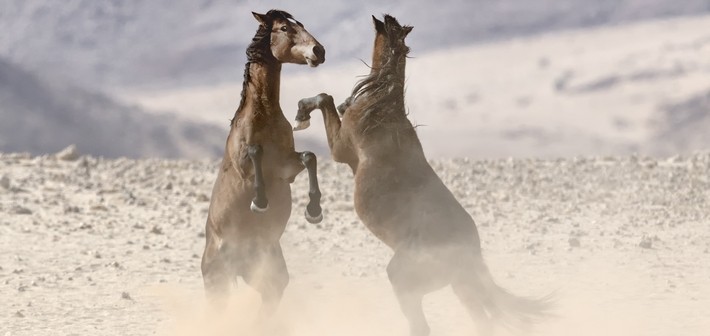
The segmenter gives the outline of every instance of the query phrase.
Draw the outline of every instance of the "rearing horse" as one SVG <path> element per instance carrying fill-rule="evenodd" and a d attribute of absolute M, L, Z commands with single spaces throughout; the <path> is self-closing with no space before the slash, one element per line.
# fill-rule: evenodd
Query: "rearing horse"
<path fill-rule="evenodd" d="M 400 25 L 395 18 L 386 14 L 384 24 L 374 18 L 376 33 L 372 72 L 355 86 L 351 98 L 340 106 L 344 111 L 340 120 L 331 96 L 324 94 L 300 100 L 296 120 L 301 124 L 310 119 L 310 113 L 317 108 L 322 111 L 329 145 L 333 159 L 349 165 L 355 174 L 355 209 L 361 220 L 374 235 L 395 251 L 387 267 L 388 276 L 403 312 L 409 322 L 411 336 L 427 336 L 430 330 L 423 312 L 422 299 L 425 294 L 449 285 L 476 321 L 481 335 L 491 335 L 494 320 L 508 326 L 526 328 L 539 318 L 545 316 L 548 305 L 547 299 L 535 300 L 514 296 L 496 284 L 483 259 L 478 232 L 474 221 L 429 165 L 414 127 L 407 117 L 404 100 L 405 66 L 409 49 L 403 42 L 413 27 Z"/>
<path fill-rule="evenodd" d="M 229 286 L 238 275 L 262 295 L 261 315 L 268 315 L 275 310 L 289 281 L 289 276 L 279 240 L 284 231 L 291 213 L 292 202 L 290 184 L 304 168 L 309 172 L 309 201 L 305 213 L 308 222 L 315 223 L 322 221 L 321 196 L 317 180 L 315 155 L 310 152 L 295 152 L 292 128 L 279 106 L 281 63 L 307 64 L 314 68 L 325 61 L 325 49 L 306 29 L 287 12 L 272 9 L 265 14 L 252 13 L 259 23 L 259 28 L 246 51 L 247 57 L 241 101 L 232 121 L 220 170 L 213 189 L 206 226 L 206 244 L 201 265 L 206 294 L 211 301 L 224 305 Z"/>

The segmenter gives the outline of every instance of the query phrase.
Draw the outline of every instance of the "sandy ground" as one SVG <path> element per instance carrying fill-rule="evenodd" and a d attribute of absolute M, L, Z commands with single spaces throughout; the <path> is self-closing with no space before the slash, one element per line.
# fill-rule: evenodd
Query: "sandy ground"
<path fill-rule="evenodd" d="M 241 282 L 233 294 L 228 314 L 209 317 L 203 301 L 199 263 L 204 241 L 204 225 L 211 187 L 216 175 L 218 161 L 112 160 L 90 157 L 69 161 L 18 154 L 0 154 L 0 335 L 383 335 L 407 335 L 406 323 L 397 306 L 386 277 L 385 266 L 392 253 L 363 227 L 353 211 L 351 174 L 345 166 L 322 160 L 318 169 L 324 197 L 325 221 L 319 225 L 308 224 L 302 215 L 307 199 L 306 175 L 302 173 L 293 186 L 294 212 L 282 242 L 292 278 L 279 311 L 266 331 L 256 332 L 252 323 L 260 297 Z M 656 160 L 640 157 L 594 157 L 560 160 L 509 160 L 479 161 L 464 159 L 431 162 L 435 169 L 477 221 L 486 258 L 495 277 L 505 287 L 520 295 L 540 295 L 557 290 L 556 317 L 537 327 L 538 335 L 708 335 L 710 324 L 710 153 Z M 434 335 L 473 335 L 476 328 L 448 288 L 426 296 L 425 306 Z"/>
<path fill-rule="evenodd" d="M 705 16 L 651 21 L 624 25 L 556 32 L 537 36 L 422 53 L 414 43 L 407 65 L 407 107 L 413 121 L 421 126 L 419 132 L 429 157 L 553 157 L 579 155 L 624 155 L 634 153 L 646 153 L 666 155 L 706 148 L 680 148 L 660 153 L 649 147 L 658 130 L 667 122 L 662 112 L 663 107 L 710 91 L 710 16 Z M 232 117 L 238 103 L 243 81 L 241 77 L 230 83 L 174 90 L 126 92 L 120 94 L 126 102 L 134 103 L 149 109 L 173 111 L 184 117 L 224 125 Z M 353 55 L 352 63 L 338 64 L 326 63 L 316 69 L 306 69 L 286 64 L 282 80 L 281 105 L 288 119 L 294 120 L 298 99 L 324 92 L 331 94 L 339 102 L 348 97 L 355 82 L 370 70 L 358 58 L 370 62 L 371 52 L 369 48 Z M 306 130 L 302 135 L 325 143 L 324 131 L 322 126 Z"/>

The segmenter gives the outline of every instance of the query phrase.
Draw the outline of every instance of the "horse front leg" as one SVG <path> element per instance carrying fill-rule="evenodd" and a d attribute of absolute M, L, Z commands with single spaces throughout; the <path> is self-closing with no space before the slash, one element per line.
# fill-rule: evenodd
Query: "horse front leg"
<path fill-rule="evenodd" d="M 332 96 L 322 93 L 313 97 L 301 99 L 298 103 L 298 111 L 296 117 L 297 124 L 294 128 L 296 131 L 304 129 L 310 126 L 310 114 L 313 110 L 318 109 L 322 110 L 323 115 L 328 144 L 333 158 L 336 162 L 346 163 L 350 165 L 353 169 L 358 161 L 349 138 L 345 134 L 341 121 L 335 106 Z M 346 105 L 350 104 L 346 101 Z"/>
<path fill-rule="evenodd" d="M 337 106 L 337 110 L 340 117 L 341 118 L 344 116 L 345 112 L 350 106 L 352 103 L 353 97 L 351 96 L 347 98 L 346 98 L 344 102 Z"/>
<path fill-rule="evenodd" d="M 316 224 L 321 222 L 323 218 L 322 209 L 320 204 L 321 196 L 317 176 L 317 158 L 311 151 L 303 151 L 299 155 L 301 162 L 308 172 L 309 182 L 309 202 L 306 208 L 305 215 L 307 221 L 313 224 Z"/>
<path fill-rule="evenodd" d="M 262 164 L 263 150 L 261 145 L 258 144 L 248 145 L 248 155 L 252 162 L 254 170 L 254 178 L 255 196 L 251 203 L 250 208 L 254 213 L 262 213 L 268 210 L 268 201 L 266 197 L 264 180 L 262 168 Z"/>

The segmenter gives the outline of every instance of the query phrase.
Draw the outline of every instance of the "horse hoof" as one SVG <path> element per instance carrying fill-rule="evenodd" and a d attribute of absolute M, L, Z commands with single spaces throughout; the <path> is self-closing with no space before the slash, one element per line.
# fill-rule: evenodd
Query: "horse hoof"
<path fill-rule="evenodd" d="M 262 208 L 255 204 L 254 201 L 252 201 L 250 207 L 251 211 L 255 213 L 263 213 L 267 211 L 268 209 L 268 203 L 266 206 Z"/>
<path fill-rule="evenodd" d="M 322 212 L 317 216 L 314 217 L 309 215 L 308 211 L 306 209 L 305 213 L 305 217 L 308 222 L 312 224 L 316 224 L 320 223 L 323 219 L 323 214 Z"/>
<path fill-rule="evenodd" d="M 295 127 L 293 129 L 294 131 L 298 131 L 303 130 L 309 127 L 310 125 L 310 120 L 305 120 L 303 121 L 297 121 L 297 123 Z"/>

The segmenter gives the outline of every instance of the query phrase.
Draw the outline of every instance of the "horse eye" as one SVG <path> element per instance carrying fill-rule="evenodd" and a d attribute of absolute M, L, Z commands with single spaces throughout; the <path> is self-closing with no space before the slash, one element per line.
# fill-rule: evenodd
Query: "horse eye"
<path fill-rule="evenodd" d="M 281 29 L 281 31 L 286 32 L 288 30 L 287 26 L 282 26 Z"/>

